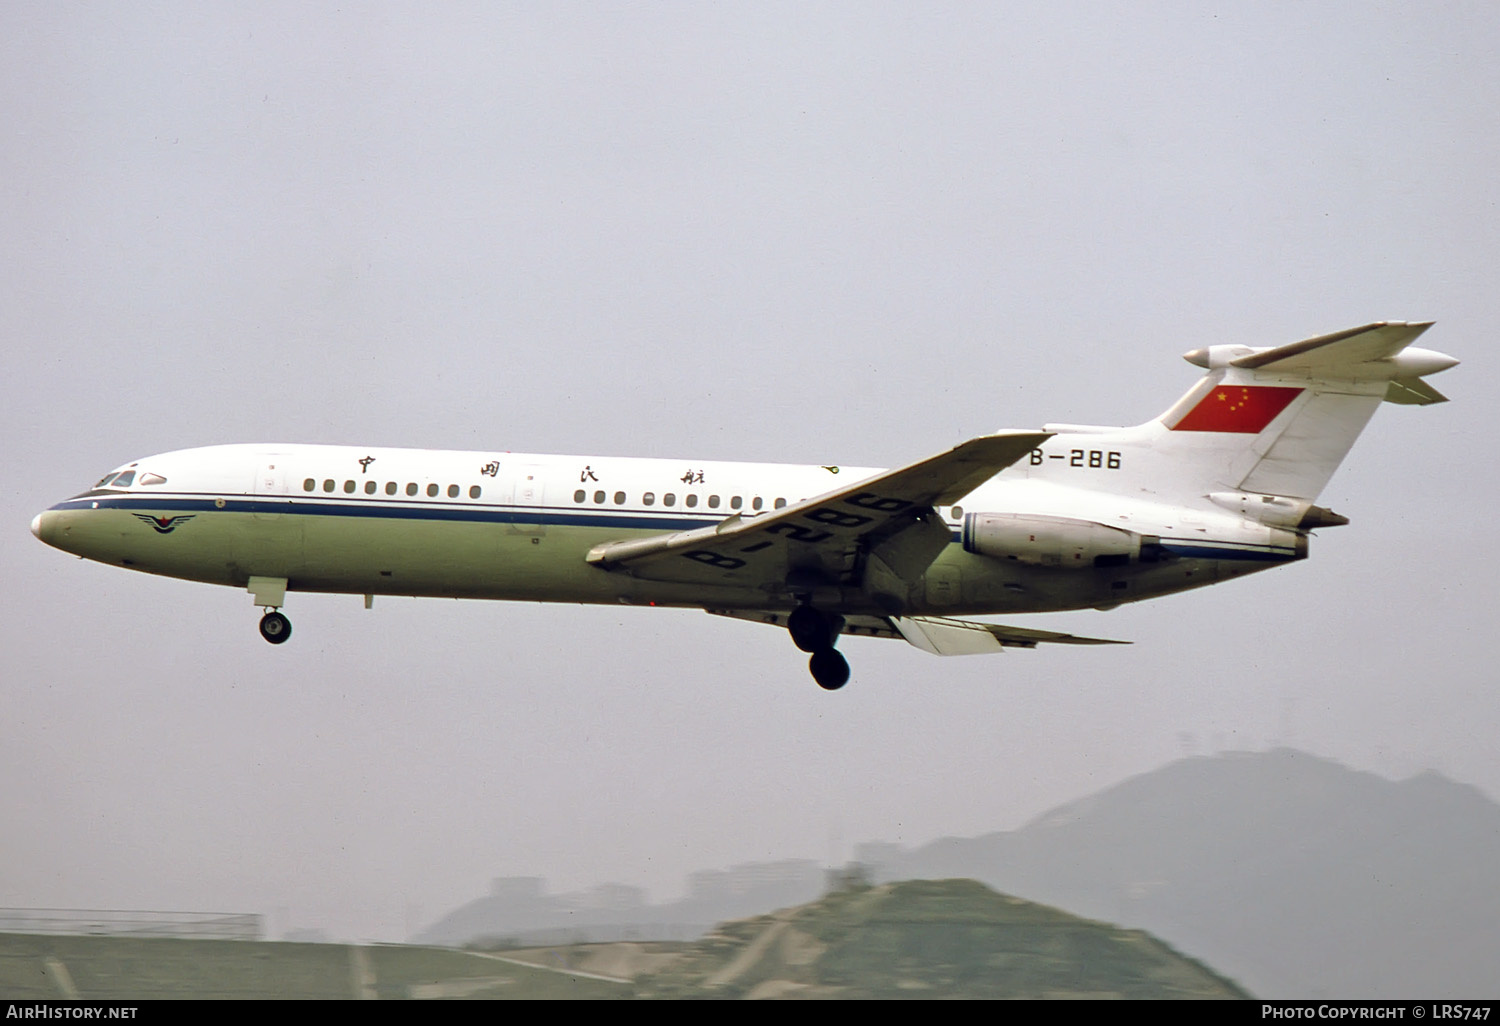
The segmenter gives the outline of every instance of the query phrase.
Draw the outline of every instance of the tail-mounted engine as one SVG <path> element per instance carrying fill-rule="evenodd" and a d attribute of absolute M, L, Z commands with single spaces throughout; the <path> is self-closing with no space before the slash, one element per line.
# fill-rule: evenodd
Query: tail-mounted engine
<path fill-rule="evenodd" d="M 963 548 L 970 553 L 1015 561 L 1025 565 L 1066 568 L 1124 565 L 1141 556 L 1144 538 L 1137 533 L 1092 521 L 1053 516 L 998 513 L 970 513 L 965 516 L 962 535 Z M 1156 546 L 1147 541 L 1149 559 L 1154 560 Z"/>
<path fill-rule="evenodd" d="M 1093 521 L 1046 515 L 995 513 L 969 513 L 964 519 L 962 546 L 970 553 L 1040 567 L 1080 569 L 1123 566 L 1133 563 L 1154 563 L 1173 558 L 1269 562 L 1305 559 L 1308 548 L 1307 532 L 1241 519 L 1219 523 L 1216 529 L 1200 526 L 1178 532 L 1175 536 L 1147 535 Z M 1314 506 L 1297 511 L 1300 523 L 1322 526 L 1346 522 L 1342 517 Z"/>
<path fill-rule="evenodd" d="M 1236 492 L 1213 492 L 1207 496 L 1215 504 L 1244 518 L 1275 528 L 1283 528 L 1300 532 L 1349 524 L 1349 519 L 1324 507 L 1316 506 L 1305 500 L 1265 494 Z"/>

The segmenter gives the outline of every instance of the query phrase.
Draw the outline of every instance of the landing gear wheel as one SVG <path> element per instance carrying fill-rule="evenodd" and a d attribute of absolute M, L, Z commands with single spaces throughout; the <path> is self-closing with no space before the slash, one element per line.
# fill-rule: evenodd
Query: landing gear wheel
<path fill-rule="evenodd" d="M 830 647 L 821 649 L 812 654 L 809 665 L 809 669 L 817 684 L 824 689 L 832 691 L 840 689 L 849 681 L 850 669 L 846 660 L 838 651 Z"/>
<path fill-rule="evenodd" d="M 278 645 L 287 641 L 291 634 L 292 627 L 288 618 L 279 612 L 272 611 L 265 614 L 259 624 L 259 629 L 262 636 L 267 642 Z"/>
<path fill-rule="evenodd" d="M 788 617 L 788 629 L 794 643 L 802 652 L 813 653 L 832 646 L 833 635 L 829 618 L 822 613 L 808 605 L 800 605 Z"/>

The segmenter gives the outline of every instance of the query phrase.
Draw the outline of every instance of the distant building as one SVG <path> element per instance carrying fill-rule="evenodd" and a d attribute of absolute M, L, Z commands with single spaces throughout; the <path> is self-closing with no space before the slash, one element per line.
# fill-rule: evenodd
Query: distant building
<path fill-rule="evenodd" d="M 647 894 L 643 888 L 615 883 L 606 883 L 566 897 L 577 909 L 595 911 L 625 911 L 641 909 L 647 905 Z"/>

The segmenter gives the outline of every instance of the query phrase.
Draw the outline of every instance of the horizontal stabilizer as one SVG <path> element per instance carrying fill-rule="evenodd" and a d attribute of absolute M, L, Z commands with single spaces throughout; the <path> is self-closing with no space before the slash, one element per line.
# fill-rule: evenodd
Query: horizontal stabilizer
<path fill-rule="evenodd" d="M 1256 352 L 1230 361 L 1233 366 L 1256 370 L 1272 368 L 1277 371 L 1322 371 L 1353 368 L 1360 364 L 1389 359 L 1404 349 L 1435 322 L 1377 322 L 1370 324 Z"/>
<path fill-rule="evenodd" d="M 1273 348 L 1255 348 L 1239 345 L 1218 345 L 1191 351 L 1184 356 L 1190 362 L 1207 369 L 1249 373 L 1250 377 L 1232 375 L 1225 380 L 1230 384 L 1271 381 L 1352 382 L 1366 383 L 1393 382 L 1407 387 L 1425 376 L 1456 366 L 1459 361 L 1442 353 L 1411 346 L 1434 322 L 1377 322 Z M 1399 390 L 1393 390 L 1392 402 L 1415 402 Z"/>

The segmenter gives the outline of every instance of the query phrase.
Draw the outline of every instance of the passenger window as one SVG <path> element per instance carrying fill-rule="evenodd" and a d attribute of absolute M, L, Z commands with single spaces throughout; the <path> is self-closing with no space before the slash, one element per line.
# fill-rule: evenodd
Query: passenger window
<path fill-rule="evenodd" d="M 370 480 L 365 483 L 364 490 L 366 494 L 372 495 L 376 493 L 377 489 L 377 482 Z"/>
<path fill-rule="evenodd" d="M 429 497 L 436 497 L 439 492 L 439 486 L 435 483 L 431 483 L 427 486 L 426 493 Z"/>
<path fill-rule="evenodd" d="M 709 496 L 708 505 L 711 508 L 717 508 L 720 504 L 720 498 L 717 494 Z"/>
<path fill-rule="evenodd" d="M 458 498 L 460 490 L 456 484 L 450 484 L 447 489 L 447 496 L 450 498 Z"/>
<path fill-rule="evenodd" d="M 586 491 L 583 489 L 579 489 L 575 491 L 574 499 L 576 503 L 583 503 L 586 498 Z"/>
<path fill-rule="evenodd" d="M 481 495 L 481 489 L 479 485 L 470 486 L 469 493 L 469 497 L 472 499 L 478 499 Z"/>
<path fill-rule="evenodd" d="M 605 502 L 606 494 L 603 490 L 597 490 L 594 492 L 593 501 L 597 504 L 602 504 Z"/>
<path fill-rule="evenodd" d="M 335 487 L 335 482 L 331 479 L 325 479 L 323 483 L 323 491 L 326 493 L 330 493 L 334 491 Z"/>
<path fill-rule="evenodd" d="M 954 506 L 951 510 L 952 517 L 956 520 L 962 520 L 964 513 L 962 506 Z"/>
<path fill-rule="evenodd" d="M 614 495 L 614 503 L 617 505 L 623 505 L 626 500 L 626 493 L 623 491 L 617 491 Z"/>
<path fill-rule="evenodd" d="M 410 482 L 406 486 L 405 491 L 408 496 L 415 496 L 418 492 L 418 484 Z"/>
<path fill-rule="evenodd" d="M 675 493 L 666 493 L 663 498 L 663 506 L 671 507 L 675 505 L 676 501 Z"/>
<path fill-rule="evenodd" d="M 655 499 L 654 493 L 650 492 L 645 492 L 642 497 L 642 501 L 644 505 L 649 506 L 654 505 Z"/>
<path fill-rule="evenodd" d="M 731 498 L 730 503 L 731 508 L 737 510 L 741 508 L 743 504 L 743 499 L 739 496 L 735 496 Z"/>
<path fill-rule="evenodd" d="M 787 499 L 778 497 L 774 503 L 774 508 L 779 509 L 785 507 L 787 504 Z"/>
<path fill-rule="evenodd" d="M 311 492 L 315 490 L 316 482 L 312 477 L 304 480 L 304 491 Z"/>
<path fill-rule="evenodd" d="M 761 510 L 763 506 L 763 499 L 759 496 L 755 496 L 752 501 L 752 508 L 757 511 Z"/>
<path fill-rule="evenodd" d="M 689 507 L 696 507 L 698 500 L 698 495 L 694 493 L 686 495 L 685 500 L 685 505 Z"/>
<path fill-rule="evenodd" d="M 388 495 L 396 495 L 398 488 L 397 482 L 391 481 L 386 483 L 385 488 L 385 493 Z"/>
<path fill-rule="evenodd" d="M 352 494 L 356 489 L 356 483 L 351 479 L 345 481 L 343 488 L 343 491 L 347 494 Z"/>

